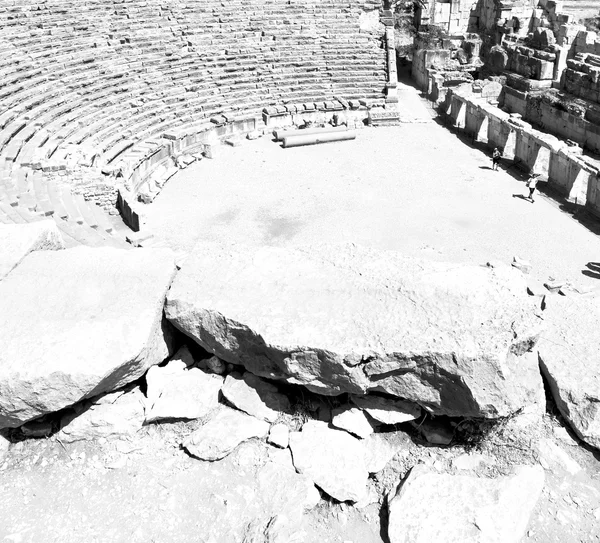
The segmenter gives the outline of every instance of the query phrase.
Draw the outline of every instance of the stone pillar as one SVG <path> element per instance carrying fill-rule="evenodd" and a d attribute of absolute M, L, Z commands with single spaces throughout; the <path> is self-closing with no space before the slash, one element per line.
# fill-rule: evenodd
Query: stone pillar
<path fill-rule="evenodd" d="M 466 105 L 464 101 L 459 99 L 455 96 L 452 96 L 451 105 L 451 117 L 455 126 L 458 128 L 465 128 L 466 109 Z"/>
<path fill-rule="evenodd" d="M 466 104 L 465 119 L 465 132 L 470 135 L 475 139 L 477 135 L 480 124 L 480 119 L 479 110 L 475 104 L 469 102 Z"/>
<path fill-rule="evenodd" d="M 600 177 L 598 176 L 598 172 L 595 173 L 597 174 L 589 176 L 587 192 L 586 204 L 586 208 L 593 214 L 598 217 L 600 217 Z"/>

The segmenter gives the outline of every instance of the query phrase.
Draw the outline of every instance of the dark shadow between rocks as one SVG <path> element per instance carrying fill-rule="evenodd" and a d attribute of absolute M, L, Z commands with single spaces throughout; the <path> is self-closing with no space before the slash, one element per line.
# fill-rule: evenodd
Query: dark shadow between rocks
<path fill-rule="evenodd" d="M 582 274 L 592 278 L 599 279 L 600 279 L 600 263 L 594 262 L 588 262 L 585 267 L 589 269 L 582 270 Z"/>
<path fill-rule="evenodd" d="M 391 543 L 389 537 L 388 533 L 389 527 L 389 499 L 388 495 L 384 495 L 382 501 L 381 507 L 379 509 L 379 534 L 383 542 L 384 543 Z"/>

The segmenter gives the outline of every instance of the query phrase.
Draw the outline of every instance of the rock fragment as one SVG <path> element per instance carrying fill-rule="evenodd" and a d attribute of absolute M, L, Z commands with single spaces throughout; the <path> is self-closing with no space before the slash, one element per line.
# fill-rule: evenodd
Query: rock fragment
<path fill-rule="evenodd" d="M 289 431 L 288 427 L 284 424 L 276 424 L 271 427 L 267 441 L 271 444 L 277 447 L 284 449 L 288 447 L 289 441 Z"/>
<path fill-rule="evenodd" d="M 147 385 L 146 422 L 154 422 L 164 420 L 189 420 L 203 417 L 219 405 L 219 393 L 223 384 L 223 377 L 207 373 L 192 365 L 194 361 L 187 347 L 182 347 L 169 363 L 163 367 L 155 366 L 150 368 L 146 376 Z"/>
<path fill-rule="evenodd" d="M 361 409 L 349 406 L 345 406 L 334 409 L 332 413 L 333 417 L 332 421 L 332 425 L 336 427 L 347 431 L 360 438 L 365 438 L 373 433 L 373 427 Z"/>
<path fill-rule="evenodd" d="M 127 393 L 120 392 L 112 393 L 100 398 L 81 414 L 74 414 L 66 416 L 61 423 L 62 428 L 57 436 L 64 442 L 72 442 L 84 440 L 95 440 L 101 438 L 122 438 L 132 436 L 141 429 L 144 422 L 144 396 L 138 387 Z"/>
<path fill-rule="evenodd" d="M 366 466 L 369 473 L 376 473 L 382 470 L 394 456 L 402 450 L 407 449 L 411 440 L 406 433 L 398 431 L 399 432 L 390 432 L 374 433 L 364 440 L 365 455 Z"/>
<path fill-rule="evenodd" d="M 0 418 L 0 427 L 17 427 L 30 420 L 118 388 L 141 377 L 151 366 L 160 363 L 169 356 L 171 348 L 170 325 L 162 319 L 165 295 L 175 272 L 172 251 L 156 249 L 127 250 L 80 247 L 58 251 L 40 251 L 29 254 L 18 267 L 0 282 Z"/>
<path fill-rule="evenodd" d="M 384 424 L 393 425 L 402 423 L 417 419 L 421 416 L 421 410 L 419 406 L 409 402 L 384 398 L 379 396 L 371 395 L 366 396 L 352 396 L 351 399 L 353 403 L 368 413 L 374 419 Z"/>
<path fill-rule="evenodd" d="M 212 416 L 206 424 L 191 434 L 183 443 L 184 448 L 193 456 L 202 460 L 214 461 L 222 459 L 233 451 L 240 443 L 255 437 L 261 438 L 267 435 L 269 428 L 268 423 L 231 408 L 223 407 Z"/>
<path fill-rule="evenodd" d="M 290 404 L 286 396 L 280 393 L 276 386 L 248 372 L 242 376 L 236 373 L 229 374 L 226 378 L 222 391 L 225 398 L 233 405 L 237 408 L 251 415 L 269 422 L 275 422 L 281 412 L 289 412 Z"/>
<path fill-rule="evenodd" d="M 365 463 L 365 451 L 361 441 L 344 431 L 329 428 L 326 423 L 318 421 L 308 421 L 303 427 L 301 432 L 290 432 L 290 446 L 296 470 L 313 480 L 316 485 L 329 495 L 339 501 L 346 501 L 357 502 L 366 497 L 368 473 Z"/>

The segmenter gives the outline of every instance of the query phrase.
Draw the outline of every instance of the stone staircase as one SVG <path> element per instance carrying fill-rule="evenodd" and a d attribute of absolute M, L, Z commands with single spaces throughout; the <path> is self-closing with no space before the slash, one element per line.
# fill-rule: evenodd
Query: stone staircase
<path fill-rule="evenodd" d="M 80 195 L 72 193 L 69 187 L 47 179 L 32 172 L 28 175 L 20 169 L 14 177 L 5 177 L 0 179 L 0 224 L 20 224 L 38 221 L 49 217 L 53 218 L 62 234 L 67 247 L 86 245 L 95 247 L 108 246 L 122 248 L 132 248 L 125 240 L 125 236 L 129 229 L 122 223 L 120 217 L 108 215 L 96 204 L 87 201 Z"/>

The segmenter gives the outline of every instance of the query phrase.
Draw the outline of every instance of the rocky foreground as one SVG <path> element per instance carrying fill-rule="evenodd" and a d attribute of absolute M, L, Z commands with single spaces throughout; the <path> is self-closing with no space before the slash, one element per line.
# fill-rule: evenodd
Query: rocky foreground
<path fill-rule="evenodd" d="M 109 444 L 146 442 L 149 428 L 165 428 L 183 456 L 204 466 L 198 483 L 207 493 L 203 500 L 217 523 L 198 522 L 203 541 L 311 541 L 306 520 L 324 504 L 345 504 L 355 511 L 378 511 L 375 521 L 390 542 L 471 541 L 517 542 L 536 533 L 531 526 L 557 463 L 572 475 L 583 472 L 549 437 L 546 407 L 555 405 L 579 438 L 592 447 L 599 448 L 598 398 L 600 337 L 596 327 L 600 298 L 561 289 L 539 289 L 515 266 L 475 266 L 422 262 L 350 246 L 285 249 L 199 245 L 177 271 L 173 255 L 166 250 L 64 249 L 49 223 L 40 222 L 35 233 L 12 229 L 10 251 L 0 247 L 0 378 L 0 471 L 7 477 L 18 477 L 24 441 L 36 438 L 67 451 L 84 445 L 104 448 Z M 226 506 L 238 499 L 219 497 L 219 485 L 235 479 L 256 505 Z M 99 541 L 129 540 L 117 533 L 92 535 Z M 155 536 L 142 530 L 128 539 L 143 541 Z M 237 479 L 240 464 L 248 468 L 248 478 Z M 588 515 L 600 517 L 600 510 L 590 505 Z M 77 534 L 63 536 L 62 541 L 79 541 Z M 546 399 L 542 374 L 553 397 Z"/>

